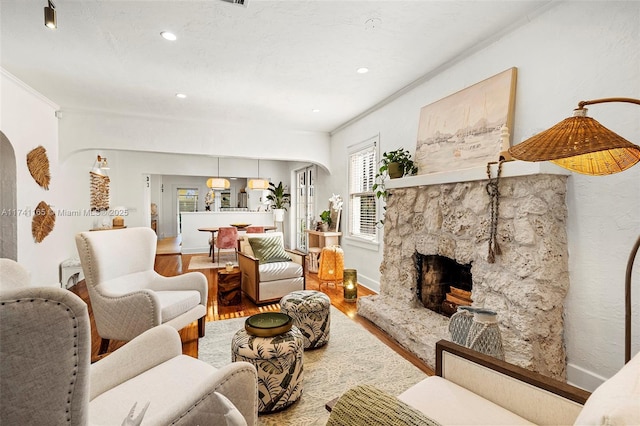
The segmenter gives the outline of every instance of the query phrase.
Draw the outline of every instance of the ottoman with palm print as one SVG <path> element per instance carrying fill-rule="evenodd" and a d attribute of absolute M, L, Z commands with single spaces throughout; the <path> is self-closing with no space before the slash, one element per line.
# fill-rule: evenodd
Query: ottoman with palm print
<path fill-rule="evenodd" d="M 289 293 L 280 300 L 281 312 L 290 316 L 293 320 L 293 324 L 299 328 L 304 338 L 304 350 L 318 348 L 324 345 L 329 341 L 330 333 L 330 298 L 323 292 L 311 290 L 300 290 Z"/>
<path fill-rule="evenodd" d="M 231 348 L 232 354 L 232 361 L 245 361 L 253 364 L 256 368 L 258 376 L 258 413 L 270 413 L 282 410 L 288 407 L 300 398 L 303 388 L 303 352 L 304 348 L 302 334 L 296 326 L 292 326 L 290 330 L 284 333 L 269 337 L 261 337 L 250 334 L 244 329 L 239 330 L 233 337 Z"/>

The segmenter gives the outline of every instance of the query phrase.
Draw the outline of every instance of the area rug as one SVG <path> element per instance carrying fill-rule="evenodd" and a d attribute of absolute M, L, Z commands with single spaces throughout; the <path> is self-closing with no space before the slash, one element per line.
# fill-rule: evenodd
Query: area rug
<path fill-rule="evenodd" d="M 284 426 L 325 425 L 329 415 L 324 407 L 325 403 L 337 397 L 350 388 L 359 384 L 371 384 L 396 396 L 426 377 L 425 373 L 403 358 L 357 323 L 332 306 L 331 312 L 330 342 L 322 348 L 304 352 L 304 390 L 300 399 L 282 412 L 259 416 L 258 424 L 262 426 Z M 244 326 L 245 317 L 206 323 L 206 336 L 199 341 L 199 358 L 218 368 L 231 362 L 231 341 L 234 334 Z"/>
<path fill-rule="evenodd" d="M 194 256 L 190 258 L 189 262 L 188 269 L 192 270 L 197 269 L 220 268 L 224 268 L 227 261 L 228 262 L 232 262 L 235 266 L 239 266 L 234 252 L 220 252 L 220 258 L 216 252 L 216 262 L 212 262 L 211 257 L 207 256 Z"/>

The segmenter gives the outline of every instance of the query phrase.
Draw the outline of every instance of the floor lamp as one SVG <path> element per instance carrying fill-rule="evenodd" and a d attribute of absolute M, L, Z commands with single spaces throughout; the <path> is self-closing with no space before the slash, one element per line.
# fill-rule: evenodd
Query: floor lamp
<path fill-rule="evenodd" d="M 640 146 L 633 144 L 605 127 L 592 118 L 586 116 L 586 105 L 611 102 L 624 102 L 640 105 L 640 99 L 626 98 L 605 98 L 579 102 L 573 116 L 509 149 L 509 152 L 513 158 L 524 161 L 550 161 L 569 170 L 588 175 L 605 175 L 617 173 L 626 170 L 640 161 Z M 631 279 L 633 264 L 640 245 L 640 235 L 629 255 L 625 278 L 625 364 L 631 359 Z"/>

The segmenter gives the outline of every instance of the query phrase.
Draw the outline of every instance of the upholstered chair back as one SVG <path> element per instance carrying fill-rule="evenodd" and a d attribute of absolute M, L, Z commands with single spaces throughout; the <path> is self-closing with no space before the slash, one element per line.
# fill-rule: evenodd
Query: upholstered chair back
<path fill-rule="evenodd" d="M 46 424 L 87 425 L 88 419 L 90 354 L 91 350 L 89 317 L 86 304 L 76 295 L 64 289 L 52 287 L 27 287 L 0 290 L 0 394 L 2 398 L 2 409 L 0 413 L 0 425 L 42 425 Z M 4 287 L 7 281 L 3 278 L 0 287 Z"/>
<path fill-rule="evenodd" d="M 252 233 L 264 233 L 265 231 L 264 226 L 250 226 L 246 228 L 246 232 L 247 234 Z"/>
<path fill-rule="evenodd" d="M 233 227 L 220 227 L 217 234 L 216 239 L 216 247 L 222 249 L 236 249 L 238 242 L 238 233 L 237 228 Z"/>
<path fill-rule="evenodd" d="M 282 250 L 285 248 L 284 243 L 284 234 L 278 230 L 270 232 L 251 234 L 248 233 L 239 239 L 239 248 L 240 252 L 247 254 L 250 256 L 255 257 L 255 254 L 253 250 L 249 241 L 249 238 L 253 239 L 260 238 L 277 238 L 281 243 Z"/>
<path fill-rule="evenodd" d="M 92 288 L 99 283 L 126 275 L 153 271 L 157 244 L 157 236 L 151 228 L 139 227 L 114 230 L 91 231 L 79 233 L 76 237 L 76 243 L 87 285 Z"/>
<path fill-rule="evenodd" d="M 5 258 L 0 258 L 0 290 L 4 290 L 27 287 L 30 285 L 30 274 L 28 270 L 14 260 Z"/>

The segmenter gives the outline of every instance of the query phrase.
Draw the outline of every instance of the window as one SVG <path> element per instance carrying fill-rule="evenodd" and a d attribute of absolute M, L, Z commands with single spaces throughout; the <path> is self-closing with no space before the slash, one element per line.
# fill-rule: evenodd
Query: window
<path fill-rule="evenodd" d="M 377 243 L 378 239 L 377 216 L 377 205 L 375 195 L 372 189 L 375 182 L 377 159 L 377 137 L 353 147 L 349 154 L 349 219 L 350 223 L 349 236 L 361 239 L 365 241 Z"/>
<path fill-rule="evenodd" d="M 307 251 L 308 247 L 307 234 L 306 230 L 309 229 L 314 217 L 314 196 L 315 192 L 314 188 L 315 170 L 315 165 L 296 171 L 296 196 L 294 200 L 295 204 L 296 218 L 296 249 L 303 251 Z"/>

